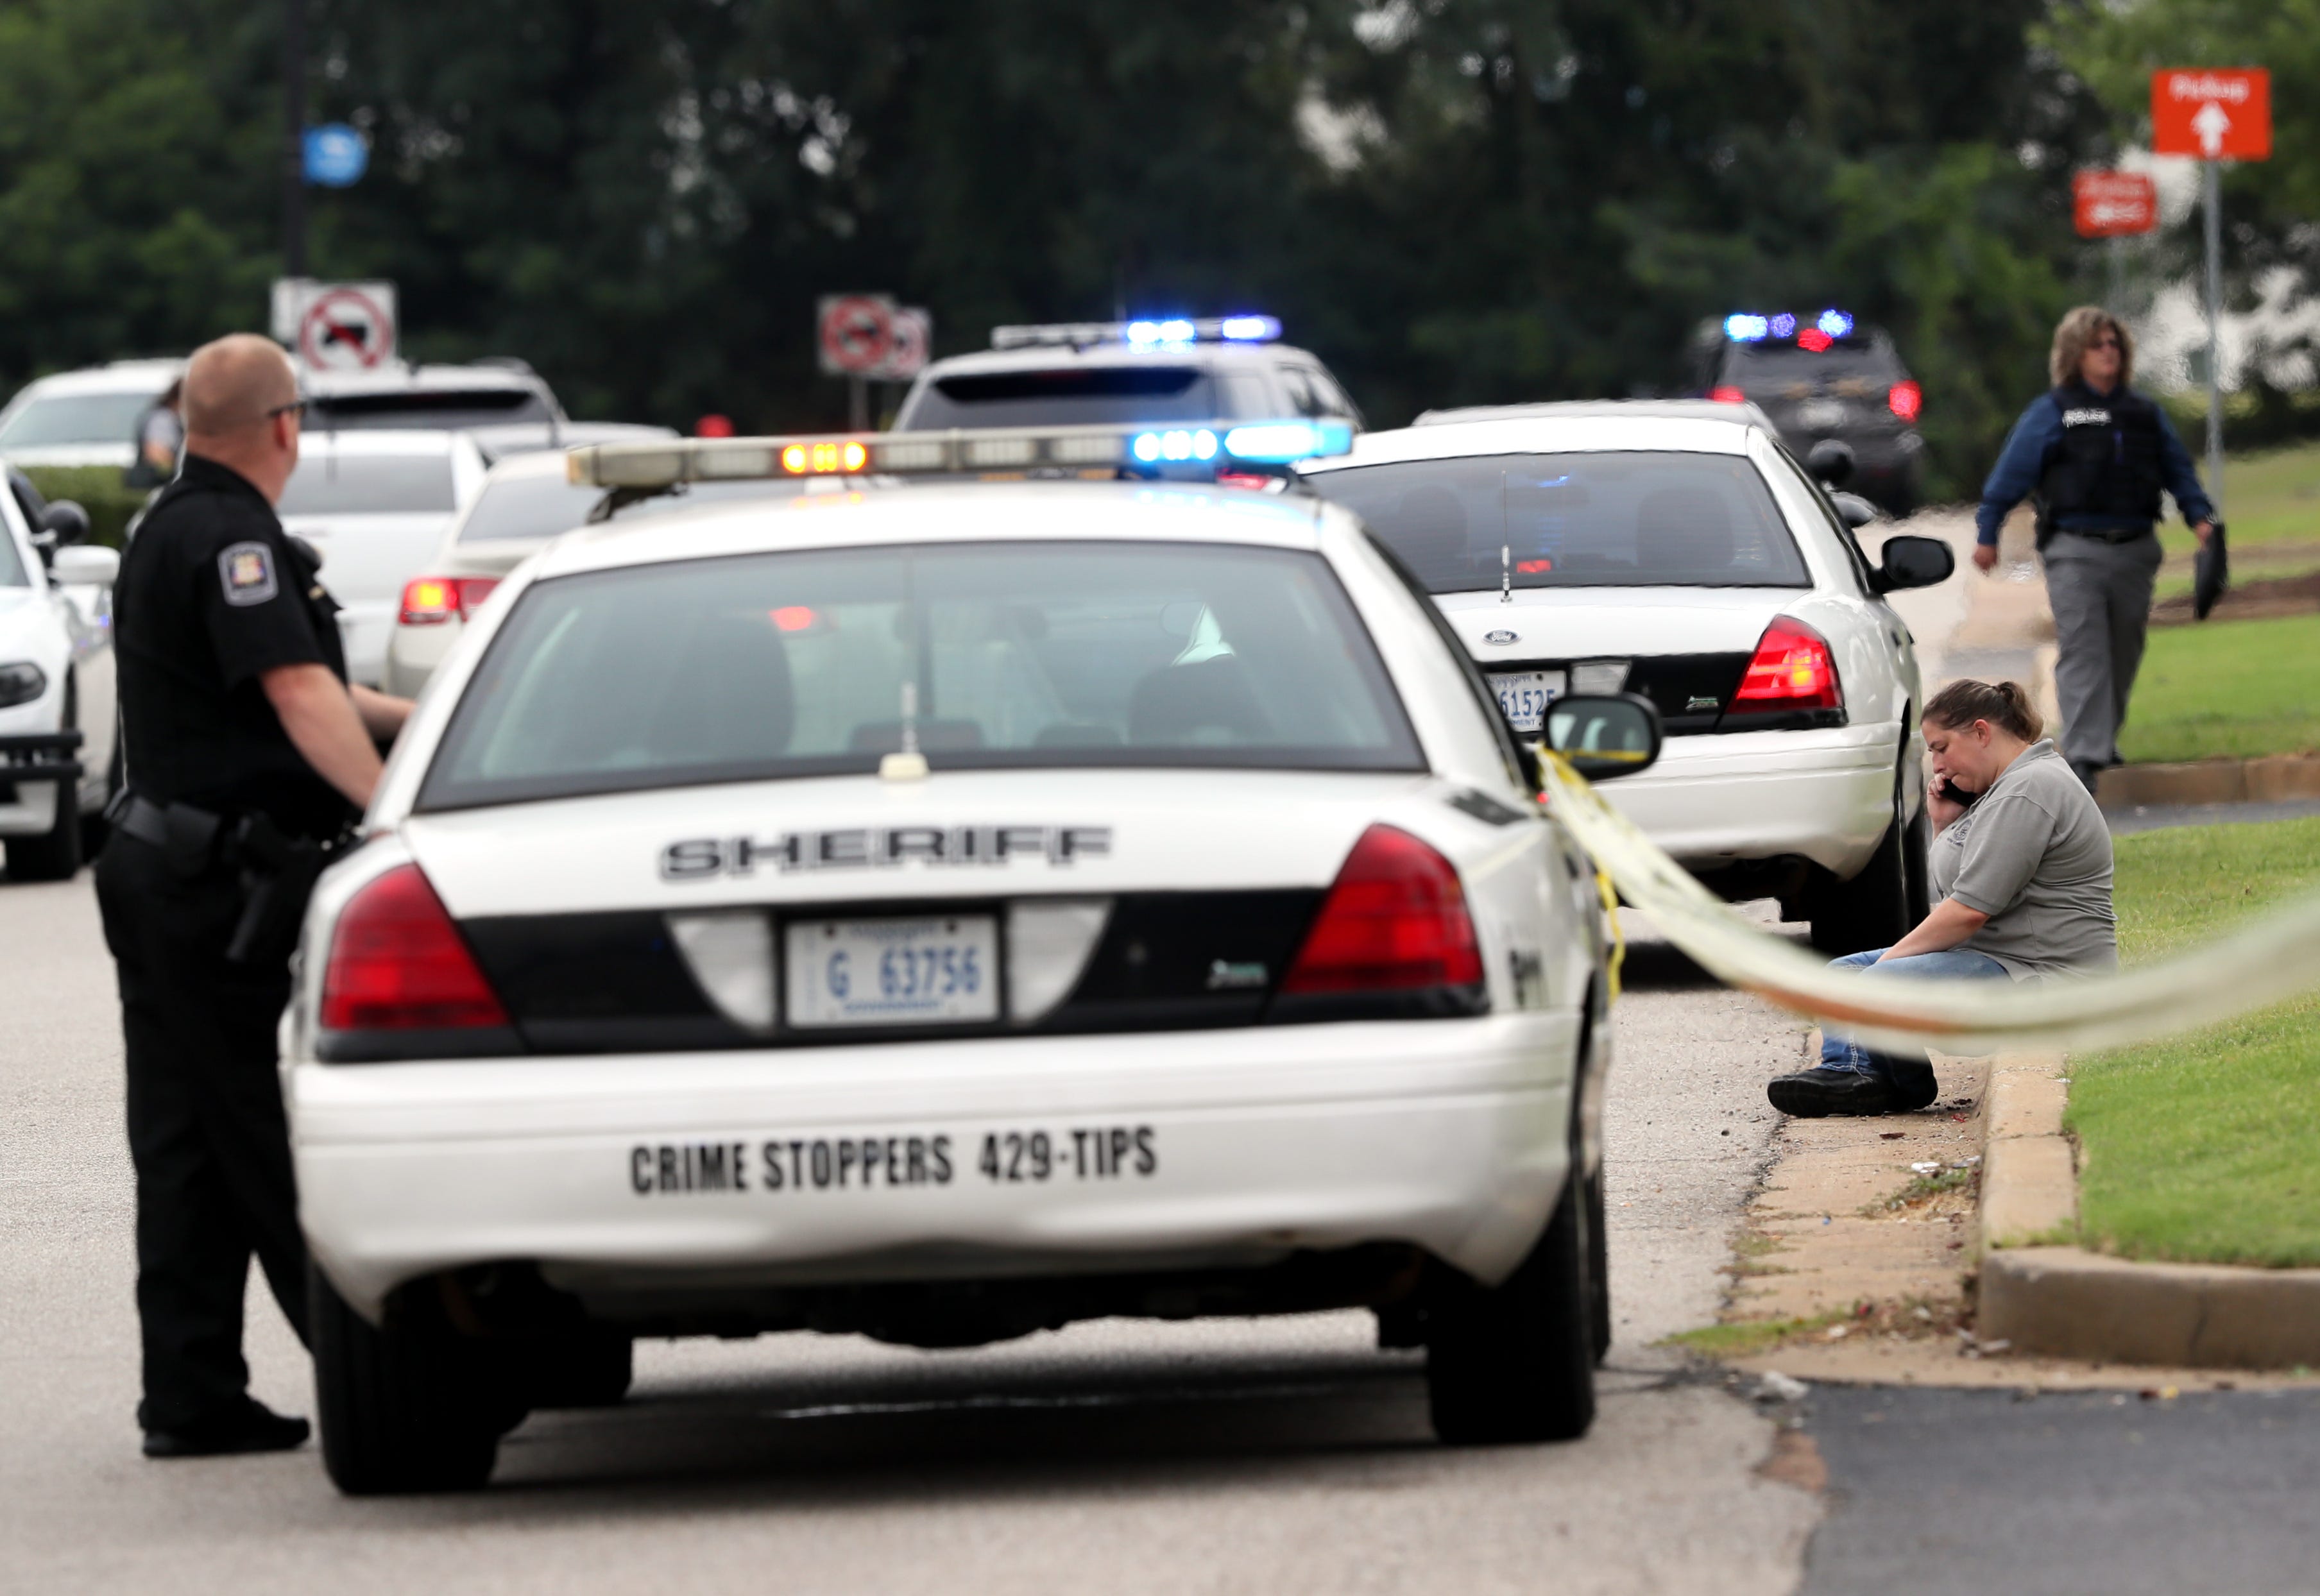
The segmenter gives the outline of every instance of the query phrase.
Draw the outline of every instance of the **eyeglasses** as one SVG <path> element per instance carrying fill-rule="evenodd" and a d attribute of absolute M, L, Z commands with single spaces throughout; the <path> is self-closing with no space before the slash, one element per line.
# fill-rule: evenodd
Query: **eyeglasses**
<path fill-rule="evenodd" d="M 269 420 L 286 414 L 302 419 L 310 402 L 303 398 L 290 403 L 274 407 L 266 412 L 261 419 Z"/>
<path fill-rule="evenodd" d="M 2107 334 L 2093 340 L 2088 347 L 2091 349 L 2120 349 L 2124 346 L 2117 336 Z"/>

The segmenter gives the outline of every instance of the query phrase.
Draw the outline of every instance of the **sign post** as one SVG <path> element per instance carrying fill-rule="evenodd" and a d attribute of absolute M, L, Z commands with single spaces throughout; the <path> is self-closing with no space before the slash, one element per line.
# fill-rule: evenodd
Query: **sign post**
<path fill-rule="evenodd" d="M 2270 154 L 2271 129 L 2269 69 L 2252 68 L 2161 68 L 2152 75 L 2153 153 L 2192 157 L 2202 160 L 2208 360 L 2207 491 L 2220 518 L 2223 510 L 2224 463 L 2221 385 L 2220 163 L 2226 159 L 2266 160 Z"/>
<path fill-rule="evenodd" d="M 907 381 L 926 365 L 931 339 L 931 319 L 925 309 L 898 306 L 891 297 L 883 295 L 856 294 L 823 296 L 817 303 L 817 338 L 820 368 L 824 374 L 844 376 L 848 379 L 849 431 L 868 430 L 868 385 L 870 381 Z"/>

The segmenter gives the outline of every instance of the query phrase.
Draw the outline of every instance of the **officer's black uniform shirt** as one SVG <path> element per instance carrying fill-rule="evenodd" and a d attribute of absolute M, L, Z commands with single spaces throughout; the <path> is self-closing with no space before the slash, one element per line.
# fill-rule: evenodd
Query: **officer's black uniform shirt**
<path fill-rule="evenodd" d="M 148 513 L 123 559 L 114 594 L 113 625 L 129 786 L 153 803 L 186 803 L 227 814 L 263 810 L 285 830 L 320 838 L 334 834 L 355 815 L 351 806 L 309 766 L 290 741 L 258 678 L 276 667 L 317 663 L 347 678 L 334 603 L 317 580 L 316 560 L 288 537 L 265 497 L 238 471 L 192 454 Z"/>

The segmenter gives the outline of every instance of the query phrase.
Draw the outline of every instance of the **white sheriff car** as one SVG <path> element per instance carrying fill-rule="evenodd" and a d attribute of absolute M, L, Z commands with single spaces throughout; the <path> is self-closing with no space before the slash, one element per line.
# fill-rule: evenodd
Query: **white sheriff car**
<path fill-rule="evenodd" d="M 24 511 L 40 501 L 28 484 L 12 476 L 0 488 L 0 836 L 10 876 L 19 880 L 59 880 L 77 874 L 84 857 L 84 831 L 93 827 L 120 777 L 115 746 L 114 678 L 108 591 L 118 568 L 119 555 L 110 549 L 79 544 L 55 545 L 59 524 L 86 529 L 87 517 L 73 505 L 41 506 L 73 513 L 67 522 L 50 514 L 36 528 Z"/>
<path fill-rule="evenodd" d="M 1929 910 L 1918 667 L 1910 633 L 1884 594 L 1946 579 L 1954 558 L 1938 540 L 1894 535 L 1871 567 L 1833 500 L 1789 454 L 1753 405 L 1696 402 L 1584 402 L 1437 413 L 1406 430 L 1363 434 L 1346 454 L 1299 466 L 1311 491 L 1355 511 L 1428 589 L 1486 674 L 1517 730 L 1536 727 L 1546 706 L 1565 692 L 1631 692 L 1655 703 L 1669 739 L 1657 767 L 1617 791 L 1614 802 L 1664 849 L 1730 900 L 1779 897 L 1787 919 L 1811 920 L 1815 944 L 1836 954 L 1890 945 Z"/>
<path fill-rule="evenodd" d="M 875 486 L 714 505 L 570 534 L 512 575 L 444 664 L 395 749 L 358 850 L 326 875 L 312 904 L 283 1042 L 303 1222 L 318 1266 L 313 1320 L 324 1459 L 349 1492 L 477 1485 L 527 1408 L 619 1397 L 633 1338 L 815 1329 L 932 1347 L 980 1344 L 1089 1318 L 1375 1310 L 1386 1345 L 1426 1345 L 1435 1426 L 1449 1440 L 1570 1438 L 1591 1420 L 1593 1367 L 1607 1340 L 1599 1124 L 1607 1048 L 1600 902 L 1582 858 L 1537 809 L 1520 752 L 1455 639 L 1350 515 L 1310 498 L 1165 483 Z M 765 471 L 790 440 L 723 440 L 576 451 L 575 473 L 605 486 Z M 1601 772 L 1648 765 L 1659 735 L 1647 704 L 1609 696 L 1564 704 L 1549 735 Z M 974 436 L 847 443 L 857 468 L 951 467 Z M 1086 464 L 1094 444 L 1087 429 L 1015 436 L 1030 456 Z"/>

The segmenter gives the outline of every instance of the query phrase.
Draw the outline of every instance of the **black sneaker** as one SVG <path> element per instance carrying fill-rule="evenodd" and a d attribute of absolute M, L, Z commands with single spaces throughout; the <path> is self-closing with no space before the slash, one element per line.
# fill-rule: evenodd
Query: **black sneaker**
<path fill-rule="evenodd" d="M 1776 1078 L 1768 1084 L 1767 1093 L 1772 1105 L 1782 1113 L 1799 1118 L 1881 1115 L 1907 1111 L 1925 1104 L 1908 1102 L 1885 1077 L 1850 1069 L 1821 1066 Z"/>
<path fill-rule="evenodd" d="M 204 1422 L 177 1429 L 151 1429 L 144 1432 L 143 1455 L 150 1458 L 164 1459 L 279 1451 L 295 1448 L 306 1442 L 311 1429 L 305 1419 L 276 1414 L 258 1401 L 246 1399 L 244 1409 L 225 1419 Z"/>

